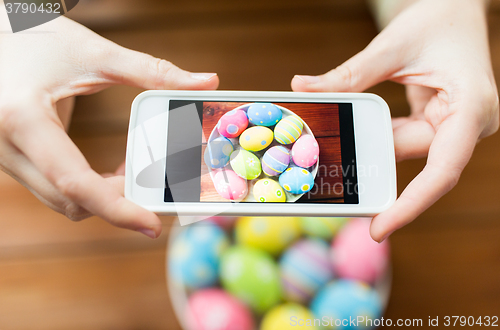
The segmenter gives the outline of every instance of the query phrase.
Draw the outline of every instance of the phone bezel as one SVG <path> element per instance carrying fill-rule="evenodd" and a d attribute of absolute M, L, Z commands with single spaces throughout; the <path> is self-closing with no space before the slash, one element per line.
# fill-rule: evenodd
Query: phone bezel
<path fill-rule="evenodd" d="M 145 91 L 137 96 L 132 105 L 127 147 L 125 183 L 125 197 L 151 211 L 163 215 L 203 216 L 220 214 L 225 215 L 283 215 L 306 216 L 372 216 L 385 210 L 393 204 L 396 198 L 396 173 L 394 147 L 390 111 L 385 101 L 375 94 L 363 93 L 305 93 L 283 92 L 209 91 Z M 144 128 L 136 129 L 143 124 L 140 114 L 146 110 L 156 115 L 154 122 L 156 126 L 147 132 L 159 143 L 155 153 L 165 160 L 167 150 L 166 141 L 168 125 L 168 104 L 171 99 L 182 100 L 272 102 L 305 102 L 352 103 L 358 174 L 358 184 L 367 189 L 359 192 L 359 204 L 311 203 L 306 204 L 290 203 L 215 203 L 198 202 L 194 203 L 163 202 L 164 188 L 144 188 L 135 184 L 135 174 L 132 166 L 140 145 L 144 146 L 139 131 L 144 135 Z M 358 170 L 362 168 L 368 169 L 377 168 L 377 176 L 365 176 Z M 163 176 L 157 179 L 164 183 L 165 164 L 163 164 Z M 165 140 L 163 144 L 158 141 L 161 137 Z M 145 151 L 141 150 L 143 156 Z"/>

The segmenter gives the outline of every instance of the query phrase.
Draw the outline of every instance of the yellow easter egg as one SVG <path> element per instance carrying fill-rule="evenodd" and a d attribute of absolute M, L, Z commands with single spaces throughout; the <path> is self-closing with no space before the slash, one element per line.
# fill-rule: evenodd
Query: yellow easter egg
<path fill-rule="evenodd" d="M 241 135 L 239 139 L 240 146 L 245 149 L 249 151 L 253 151 L 254 152 L 262 150 L 269 146 L 273 140 L 274 135 L 272 130 L 266 127 L 262 126 L 255 126 L 245 130 Z"/>
<path fill-rule="evenodd" d="M 275 181 L 271 179 L 261 179 L 254 184 L 253 189 L 253 195 L 256 201 L 261 202 L 286 202 L 286 195 L 281 186 Z"/>
<path fill-rule="evenodd" d="M 235 234 L 236 242 L 240 244 L 264 250 L 275 256 L 279 255 L 284 249 L 301 236 L 301 227 L 300 218 L 288 217 L 243 217 L 238 219 L 235 229 Z"/>
<path fill-rule="evenodd" d="M 311 330 L 316 330 L 320 329 L 321 323 L 318 319 L 315 322 L 315 318 L 311 311 L 301 305 L 293 303 L 288 303 L 279 305 L 270 310 L 264 317 L 261 324 L 261 330 L 296 330 L 297 328 Z"/>

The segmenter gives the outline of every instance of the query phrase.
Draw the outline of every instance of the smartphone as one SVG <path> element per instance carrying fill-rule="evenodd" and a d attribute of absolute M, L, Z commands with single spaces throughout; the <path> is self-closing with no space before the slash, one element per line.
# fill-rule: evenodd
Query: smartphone
<path fill-rule="evenodd" d="M 396 167 L 390 111 L 385 101 L 377 95 L 365 93 L 304 93 L 282 92 L 216 91 L 146 91 L 137 96 L 132 105 L 127 145 L 126 166 L 125 197 L 139 205 L 160 215 L 200 216 L 205 217 L 216 215 L 291 216 L 373 216 L 389 208 L 396 199 Z"/>

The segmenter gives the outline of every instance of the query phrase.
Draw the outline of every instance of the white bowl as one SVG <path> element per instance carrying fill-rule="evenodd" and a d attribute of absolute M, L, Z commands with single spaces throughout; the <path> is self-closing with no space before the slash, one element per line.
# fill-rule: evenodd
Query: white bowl
<path fill-rule="evenodd" d="M 256 181 L 266 178 L 270 178 L 278 181 L 279 176 L 269 177 L 262 172 L 260 176 L 250 181 L 249 191 L 246 197 L 241 202 L 257 202 L 253 196 L 253 187 Z M 312 131 L 305 121 L 299 116 L 292 111 L 284 107 L 274 104 L 276 106 L 283 112 L 283 118 L 293 115 L 300 118 L 304 126 L 301 137 L 305 133 L 315 137 Z M 273 142 L 268 147 L 261 151 L 253 152 L 261 161 L 265 151 L 274 146 L 284 146 L 289 148 L 294 144 L 287 145 L 283 145 L 277 142 L 273 136 Z M 296 202 L 303 194 L 292 194 L 284 190 L 286 195 L 286 202 Z M 207 143 L 221 136 L 216 127 L 214 127 L 208 139 Z M 307 168 L 315 178 L 317 174 L 319 165 L 319 156 L 316 163 L 311 168 Z M 237 107 L 232 110 L 244 110 L 246 113 L 250 105 L 255 103 L 249 103 Z M 235 151 L 239 145 L 239 137 L 229 139 L 233 144 Z M 214 179 L 215 171 L 210 171 L 210 175 L 213 182 Z M 231 165 L 229 164 L 225 167 L 232 169 Z M 256 126 L 249 122 L 249 127 Z M 289 162 L 293 163 L 292 158 Z"/>

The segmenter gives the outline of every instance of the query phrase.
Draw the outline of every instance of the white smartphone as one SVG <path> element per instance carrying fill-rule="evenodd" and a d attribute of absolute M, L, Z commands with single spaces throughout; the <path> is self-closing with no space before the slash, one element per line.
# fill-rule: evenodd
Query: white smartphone
<path fill-rule="evenodd" d="M 390 110 L 383 99 L 373 94 L 363 93 L 312 93 L 221 91 L 146 91 L 137 96 L 133 102 L 127 143 L 125 197 L 147 209 L 161 215 L 197 216 L 206 217 L 216 215 L 318 216 L 373 216 L 389 208 L 396 199 L 396 168 Z"/>

